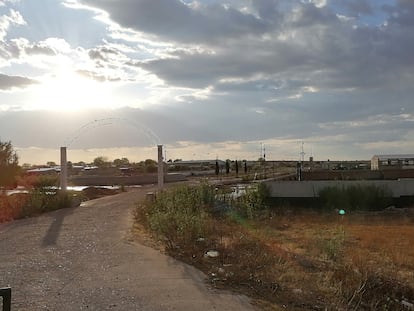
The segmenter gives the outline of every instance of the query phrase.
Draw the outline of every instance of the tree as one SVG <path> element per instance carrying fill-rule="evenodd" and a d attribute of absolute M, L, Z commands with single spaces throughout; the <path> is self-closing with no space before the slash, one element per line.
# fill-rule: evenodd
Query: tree
<path fill-rule="evenodd" d="M 113 164 L 117 167 L 122 167 L 129 166 L 130 164 L 129 160 L 125 157 L 124 157 L 120 159 L 115 159 L 113 162 Z"/>
<path fill-rule="evenodd" d="M 226 168 L 226 174 L 229 174 L 230 170 L 230 160 L 226 160 L 225 166 Z"/>
<path fill-rule="evenodd" d="M 238 162 L 236 159 L 235 163 L 235 167 L 236 175 L 238 175 L 239 169 Z"/>
<path fill-rule="evenodd" d="M 106 157 L 100 156 L 98 157 L 93 160 L 93 164 L 98 167 L 101 168 L 106 166 L 107 162 L 108 161 Z"/>
<path fill-rule="evenodd" d="M 15 186 L 16 178 L 19 174 L 20 168 L 18 165 L 18 156 L 13 147 L 10 141 L 8 142 L 0 142 L 0 186 Z"/>
<path fill-rule="evenodd" d="M 145 167 L 145 172 L 149 173 L 153 173 L 157 171 L 157 169 L 158 165 L 156 161 L 151 159 L 146 159 L 144 163 Z M 160 165 L 163 165 L 161 162 Z"/>

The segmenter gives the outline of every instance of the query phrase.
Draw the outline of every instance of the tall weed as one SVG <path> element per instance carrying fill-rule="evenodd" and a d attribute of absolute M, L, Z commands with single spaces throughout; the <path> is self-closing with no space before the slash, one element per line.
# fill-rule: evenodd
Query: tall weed
<path fill-rule="evenodd" d="M 345 229 L 341 226 L 336 228 L 333 232 L 329 233 L 329 232 L 319 236 L 317 245 L 318 245 L 321 252 L 327 259 L 334 261 L 339 261 L 342 257 L 344 251 L 345 237 Z M 327 234 L 330 236 L 326 237 L 326 235 Z"/>

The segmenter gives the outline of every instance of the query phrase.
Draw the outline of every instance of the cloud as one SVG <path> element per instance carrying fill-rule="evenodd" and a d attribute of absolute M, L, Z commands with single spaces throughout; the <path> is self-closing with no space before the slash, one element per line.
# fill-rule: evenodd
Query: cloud
<path fill-rule="evenodd" d="M 12 25 L 23 25 L 26 23 L 24 19 L 21 14 L 17 11 L 16 10 L 10 9 L 8 15 L 4 15 L 0 16 L 0 40 L 4 40 L 7 34 L 7 32 Z"/>
<path fill-rule="evenodd" d="M 411 141 L 414 118 L 414 112 L 355 117 L 352 121 L 347 120 L 329 121 L 325 118 L 318 120 L 324 107 L 317 108 L 313 115 L 307 112 L 313 108 L 303 111 L 303 106 L 282 105 L 278 107 L 262 107 L 265 113 L 261 114 L 253 111 L 251 106 L 239 106 L 208 100 L 208 109 L 203 109 L 203 104 L 195 102 L 191 104 L 182 103 L 178 105 L 143 110 L 139 109 L 125 108 L 110 111 L 98 109 L 84 111 L 80 114 L 39 111 L 8 111 L 0 112 L 0 123 L 2 127 L 2 136 L 12 140 L 14 145 L 21 149 L 33 146 L 50 149 L 65 145 L 71 150 L 96 150 L 95 157 L 101 155 L 113 155 L 115 148 L 141 148 L 154 147 L 159 143 L 166 144 L 172 158 L 209 158 L 215 158 L 216 154 L 222 157 L 255 159 L 259 157 L 259 142 L 264 142 L 270 159 L 295 159 L 299 157 L 300 142 L 304 141 L 309 154 L 311 145 L 317 157 L 338 158 L 370 158 L 371 153 L 384 153 L 393 141 Z M 111 154 L 103 154 L 108 148 L 112 148 Z M 55 129 L 54 135 L 50 135 L 50 127 Z M 15 131 L 22 127 L 26 131 Z"/>
<path fill-rule="evenodd" d="M 33 44 L 33 45 L 26 48 L 25 50 L 28 55 L 45 55 L 52 56 L 56 55 L 56 51 L 50 47 L 46 45 L 42 44 Z"/>
<path fill-rule="evenodd" d="M 143 109 L 125 108 L 110 112 L 121 118 L 133 119 L 150 125 L 165 143 L 188 142 L 187 151 L 199 143 L 224 150 L 227 142 L 237 150 L 237 143 L 254 145 L 258 141 L 266 141 L 281 148 L 287 148 L 283 141 L 292 145 L 289 150 L 299 149 L 295 142 L 303 140 L 321 146 L 325 142 L 324 152 L 358 153 L 363 144 L 378 148 L 374 141 L 386 143 L 397 137 L 408 139 L 414 113 L 413 105 L 414 61 L 412 55 L 414 48 L 414 7 L 410 0 L 311 0 L 231 0 L 224 2 L 217 0 L 199 1 L 181 0 L 124 0 L 121 6 L 117 1 L 79 0 L 65 0 L 66 6 L 55 5 L 51 11 L 59 10 L 51 26 L 44 24 L 45 32 L 31 36 L 30 29 L 36 29 L 53 14 L 38 9 L 38 21 L 30 13 L 33 5 L 18 13 L 2 7 L 6 13 L 0 20 L 0 55 L 2 59 L 2 90 L 27 82 L 43 81 L 45 94 L 52 77 L 62 77 L 63 87 L 77 74 L 102 83 L 93 83 L 108 89 L 110 107 L 131 106 Z M 78 149 L 93 144 L 97 149 L 123 145 L 133 148 L 135 135 L 111 125 L 100 127 L 100 136 L 93 130 L 88 131 L 89 143 L 77 139 Z M 56 126 L 69 123 L 68 119 L 52 116 L 45 118 L 40 114 L 32 119 L 53 121 Z M 47 129 L 39 123 L 33 130 L 33 139 L 47 135 Z M 25 107 L 24 100 L 9 97 L 3 92 L 2 104 L 12 102 Z M 91 96 L 85 100 L 84 106 L 102 106 L 102 102 Z M 6 127 L 12 136 L 15 123 L 2 122 L 2 132 Z M 86 112 L 91 117 L 105 115 L 102 111 Z M 81 121 L 69 124 L 72 129 L 82 127 Z M 19 138 L 22 147 L 31 143 L 25 138 Z M 15 114 L 13 118 L 21 118 L 24 114 Z"/>
<path fill-rule="evenodd" d="M 16 88 L 24 88 L 34 84 L 37 84 L 37 81 L 26 77 L 16 76 L 11 76 L 3 74 L 0 74 L 0 89 L 3 90 L 10 90 Z"/>
<path fill-rule="evenodd" d="M 288 80 L 301 80 L 302 85 L 311 86 L 318 90 L 335 89 L 339 90 L 381 88 L 402 85 L 410 85 L 413 81 L 412 58 L 409 54 L 412 48 L 414 32 L 393 16 L 397 13 L 400 19 L 409 14 L 411 6 L 405 2 L 388 8 L 390 25 L 385 27 L 376 25 L 360 25 L 356 19 L 360 14 L 368 15 L 373 13 L 373 4 L 368 1 L 349 1 L 341 2 L 350 18 L 344 18 L 335 9 L 339 2 L 312 2 L 263 0 L 251 2 L 252 6 L 246 11 L 239 7 L 193 2 L 186 4 L 180 1 L 125 1 L 121 7 L 113 2 L 86 0 L 81 2 L 106 11 L 111 19 L 126 29 L 133 29 L 140 34 L 181 45 L 157 50 L 158 57 L 154 49 L 149 51 L 153 56 L 146 59 L 132 57 L 126 64 L 137 66 L 156 75 L 168 85 L 200 89 L 208 87 L 219 87 L 220 81 L 233 79 L 256 80 L 258 85 L 263 81 L 272 80 L 274 84 L 282 85 Z M 108 61 L 108 51 L 90 50 L 90 56 L 98 62 Z"/>
<path fill-rule="evenodd" d="M 89 50 L 88 54 L 91 59 L 93 60 L 97 60 L 104 61 L 106 62 L 111 60 L 112 58 L 121 56 L 121 53 L 119 52 L 115 49 L 110 47 L 105 46 L 102 46 Z"/>
<path fill-rule="evenodd" d="M 49 40 L 39 42 L 35 43 L 31 43 L 28 39 L 24 38 L 16 38 L 9 41 L 6 46 L 6 50 L 8 53 L 8 60 L 15 60 L 24 58 L 36 55 L 53 56 L 57 55 L 58 51 L 54 46 L 50 44 Z"/>
<path fill-rule="evenodd" d="M 187 43 L 192 43 L 197 42 L 201 44 L 208 42 L 219 42 L 223 39 L 231 37 L 237 37 L 241 38 L 250 35 L 259 35 L 267 27 L 266 23 L 252 15 L 233 8 L 218 4 L 205 5 L 200 2 L 195 2 L 188 4 L 178 0 L 161 1 L 143 0 L 139 1 L 129 0 L 125 1 L 120 5 L 112 1 L 83 0 L 85 1 L 78 1 L 83 4 L 101 9 L 108 12 L 110 18 L 121 26 L 152 35 L 163 40 Z"/>

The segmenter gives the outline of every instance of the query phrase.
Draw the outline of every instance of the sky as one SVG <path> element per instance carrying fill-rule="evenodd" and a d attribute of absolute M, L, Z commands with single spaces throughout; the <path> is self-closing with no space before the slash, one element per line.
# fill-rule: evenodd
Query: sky
<path fill-rule="evenodd" d="M 414 154 L 414 0 L 106 0 L 0 0 L 0 141 L 11 141 L 20 157 L 20 163 L 42 164 L 48 161 L 59 161 L 60 146 L 68 147 L 68 160 L 88 162 L 101 155 L 112 159 L 126 157 L 133 161 L 156 158 L 156 144 L 164 145 L 166 159 L 240 159 L 255 160 L 265 153 L 267 160 L 299 160 L 302 146 L 306 157 L 313 156 L 315 160 L 368 160 L 375 154 Z"/>

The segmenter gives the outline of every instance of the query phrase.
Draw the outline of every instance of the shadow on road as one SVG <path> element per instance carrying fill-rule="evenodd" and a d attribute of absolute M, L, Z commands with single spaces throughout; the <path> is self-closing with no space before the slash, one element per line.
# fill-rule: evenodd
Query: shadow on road
<path fill-rule="evenodd" d="M 59 210 L 51 214 L 50 213 L 50 217 L 53 217 L 54 219 L 46 233 L 42 241 L 42 246 L 44 247 L 48 246 L 55 245 L 59 235 L 65 217 L 73 213 L 74 209 L 75 208 L 66 208 Z"/>

